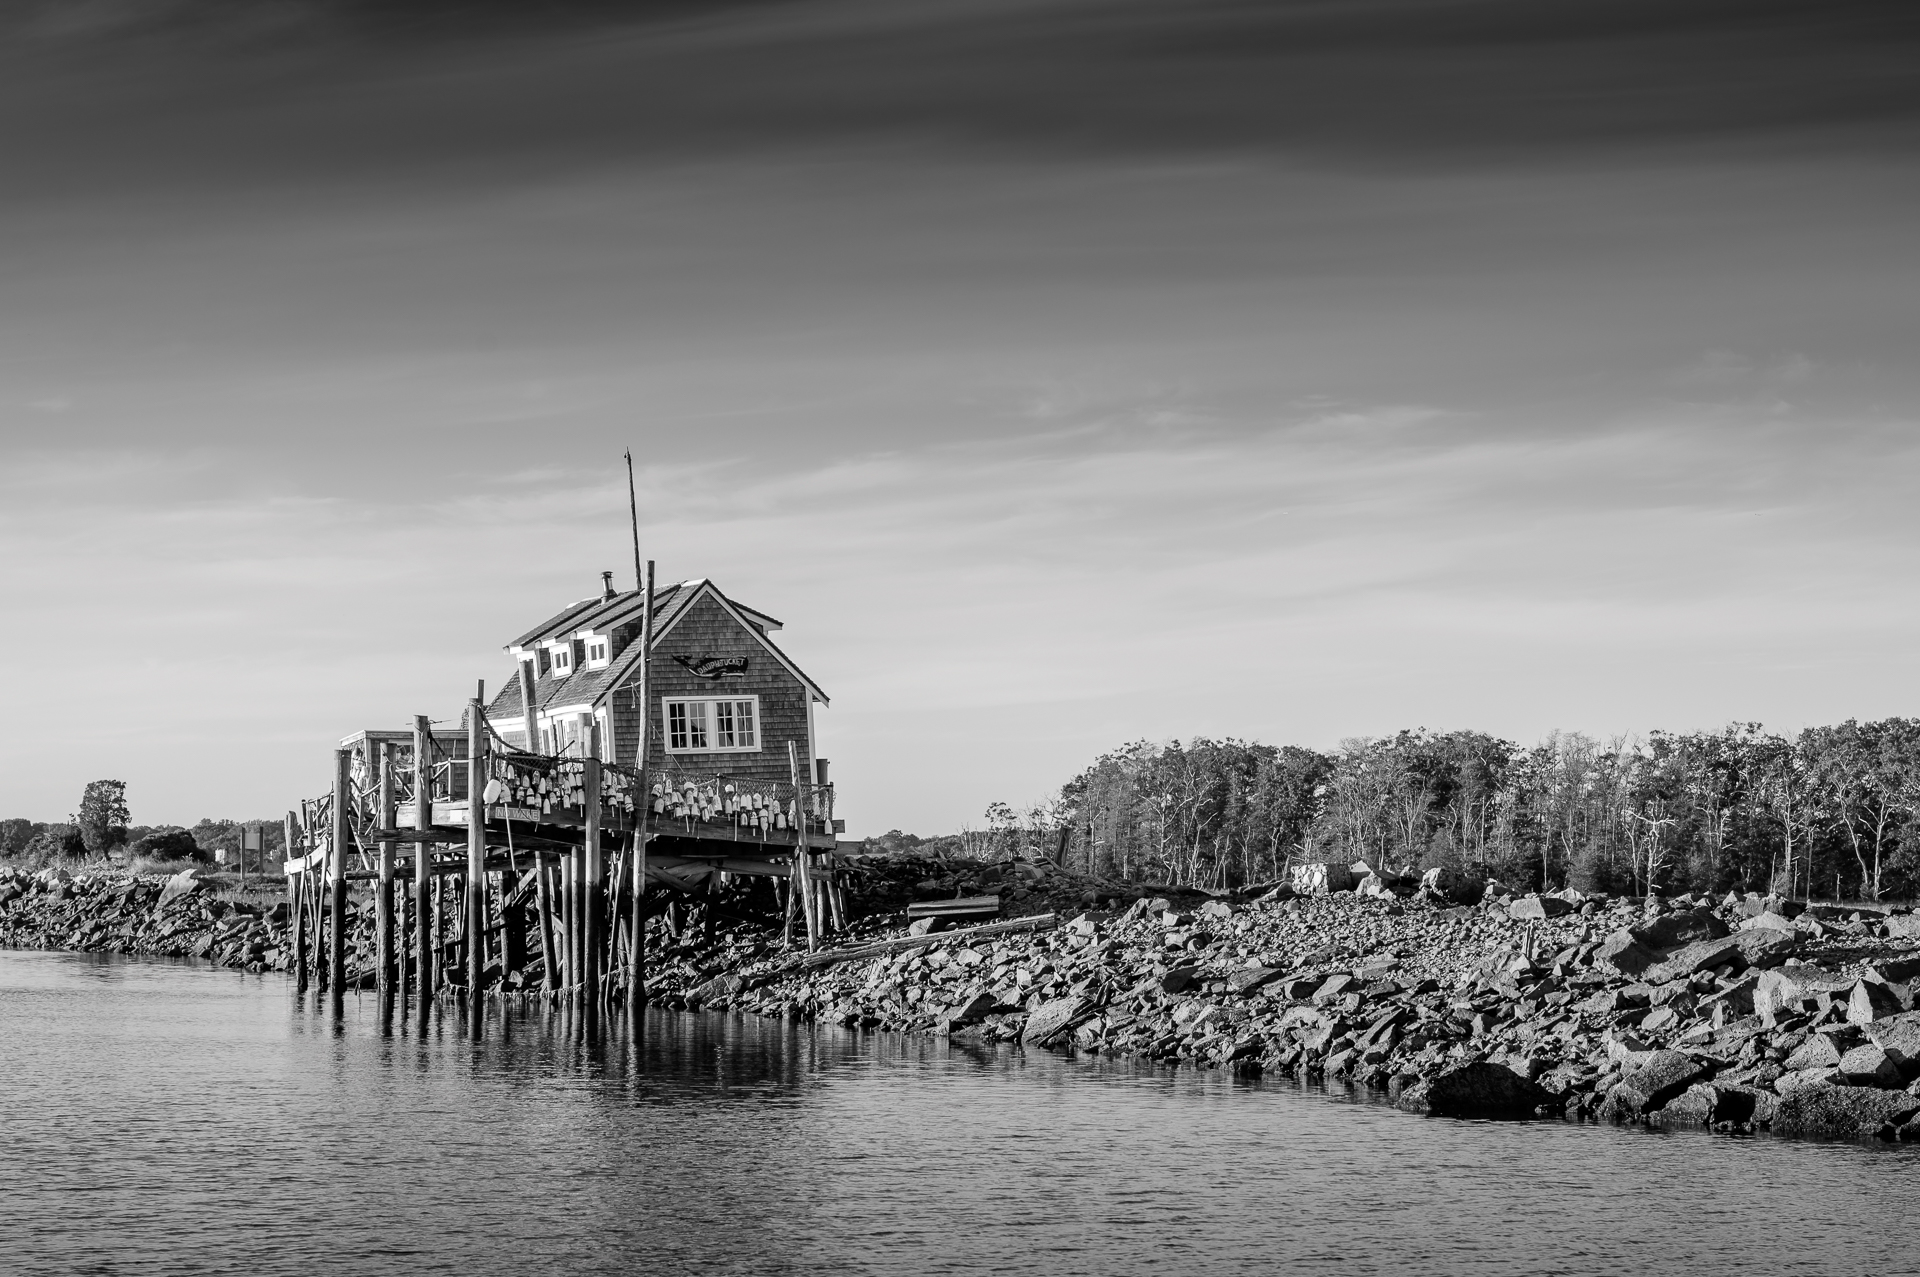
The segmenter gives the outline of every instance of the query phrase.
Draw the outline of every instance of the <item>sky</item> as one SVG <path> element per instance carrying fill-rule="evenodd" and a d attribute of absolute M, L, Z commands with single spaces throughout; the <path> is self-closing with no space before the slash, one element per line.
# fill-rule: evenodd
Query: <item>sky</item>
<path fill-rule="evenodd" d="M 786 623 L 782 644 L 834 699 L 816 720 L 852 835 L 978 826 L 988 802 L 1030 803 L 1123 742 L 1229 736 L 1320 747 L 1409 727 L 1478 728 L 1529 744 L 1555 728 L 1613 734 L 1920 714 L 1920 314 L 1920 12 L 1902 4 L 1587 0 L 769 0 L 763 3 L 321 3 L 316 0 L 21 0 L 0 15 L 0 589 L 19 664 L 0 756 L 0 815 L 63 820 L 91 778 L 122 778 L 137 823 L 269 817 L 326 788 L 331 744 L 359 728 L 457 716 L 475 681 L 512 675 L 502 644 L 615 573 L 632 586 L 622 450 L 636 454 L 642 543 L 666 580 L 702 577 Z"/>

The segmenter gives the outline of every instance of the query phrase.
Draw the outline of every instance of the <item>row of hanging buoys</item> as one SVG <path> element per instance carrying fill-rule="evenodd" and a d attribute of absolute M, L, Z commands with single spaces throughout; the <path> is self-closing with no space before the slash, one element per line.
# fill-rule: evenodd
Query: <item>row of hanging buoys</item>
<path fill-rule="evenodd" d="M 650 792 L 650 809 L 653 814 L 680 820 L 735 824 L 742 828 L 763 833 L 776 830 L 784 831 L 794 827 L 793 807 L 790 803 L 784 810 L 766 794 L 755 790 L 742 790 L 718 779 L 702 782 L 689 779 L 676 784 L 665 780 L 654 783 Z"/>
<path fill-rule="evenodd" d="M 630 777 L 623 772 L 609 768 L 602 771 L 602 804 L 630 813 L 636 808 L 633 794 L 634 783 Z"/>

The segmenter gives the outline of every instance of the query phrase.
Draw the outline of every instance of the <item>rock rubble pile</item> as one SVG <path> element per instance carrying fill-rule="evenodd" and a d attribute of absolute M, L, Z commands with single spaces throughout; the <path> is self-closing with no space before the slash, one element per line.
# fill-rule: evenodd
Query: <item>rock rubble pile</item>
<path fill-rule="evenodd" d="M 199 958 L 229 967 L 257 972 L 284 969 L 292 959 L 285 901 L 265 905 L 223 897 L 212 874 L 191 868 L 169 878 L 77 876 L 55 867 L 35 874 L 0 869 L 0 944 L 7 947 Z"/>
<path fill-rule="evenodd" d="M 1474 904 L 1456 903 L 1463 885 L 1432 876 L 1417 886 L 1354 874 L 1354 889 L 1302 895 L 1283 885 L 1253 899 L 1129 895 L 1045 870 L 866 864 L 852 898 L 877 910 L 814 956 L 783 946 L 774 925 L 692 903 L 650 923 L 648 982 L 655 1004 L 826 1020 L 839 1024 L 1317 1079 L 1384 1090 L 1404 1110 L 1439 1115 L 1559 1118 L 1835 1138 L 1920 1141 L 1920 914 L 1814 906 L 1756 896 L 1630 900 L 1576 894 L 1516 895 L 1489 883 Z M 284 905 L 232 900 L 199 870 L 164 879 L 115 879 L 0 871 L 0 945 L 196 957 L 251 971 L 285 969 L 292 958 Z M 1053 905 L 1055 911 L 952 931 L 910 932 L 899 909 L 912 897 L 995 889 L 1020 892 L 1010 913 Z M 364 968 L 373 942 L 369 907 L 356 907 L 352 966 Z M 1087 899 L 1118 907 L 1081 912 Z"/>
<path fill-rule="evenodd" d="M 1020 935 L 975 929 L 861 947 L 800 962 L 764 948 L 730 951 L 726 940 L 689 955 L 678 1004 L 832 1020 L 850 1026 L 943 1034 L 1258 1073 L 1273 1072 L 1384 1089 L 1402 1108 L 1422 1113 L 1612 1121 L 1845 1138 L 1920 1139 L 1920 1015 L 1913 1008 L 1920 915 L 1814 907 L 1756 897 L 1627 901 L 1577 895 L 1515 896 L 1491 886 L 1477 905 L 1451 905 L 1426 889 L 1405 900 L 1391 891 L 1297 896 L 1283 888 L 1256 902 L 1210 901 L 1188 910 L 1161 898 Z"/>

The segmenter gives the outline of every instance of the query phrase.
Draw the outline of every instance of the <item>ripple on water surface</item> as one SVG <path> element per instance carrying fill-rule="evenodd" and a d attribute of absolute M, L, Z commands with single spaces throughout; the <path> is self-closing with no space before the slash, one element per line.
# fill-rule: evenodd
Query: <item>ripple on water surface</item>
<path fill-rule="evenodd" d="M 1323 1273 L 1890 1273 L 1914 1271 L 1907 1220 L 1920 1151 L 1565 1126 L 1421 1121 L 1375 1104 L 1294 1086 L 718 1015 L 650 1014 L 638 1047 L 618 1030 L 590 1049 L 541 1012 L 492 1019 L 473 1042 L 452 1021 L 381 1035 L 371 999 L 349 1001 L 342 1025 L 294 999 L 286 982 L 175 963 L 57 954 L 0 953 L 0 1055 L 7 1107 L 0 1175 L 0 1269 L 12 1273 L 594 1273 L 1043 1272 L 1049 1274 Z"/>

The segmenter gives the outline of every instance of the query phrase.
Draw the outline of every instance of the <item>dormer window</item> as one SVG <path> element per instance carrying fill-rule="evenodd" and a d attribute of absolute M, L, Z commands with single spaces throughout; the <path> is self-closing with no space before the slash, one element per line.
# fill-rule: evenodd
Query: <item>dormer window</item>
<path fill-rule="evenodd" d="M 587 668 L 604 668 L 608 663 L 609 641 L 605 638 L 587 638 L 585 642 L 585 664 Z"/>
<path fill-rule="evenodd" d="M 557 676 L 564 676 L 570 673 L 572 669 L 572 656 L 571 645 L 552 648 L 552 665 L 553 673 Z"/>

